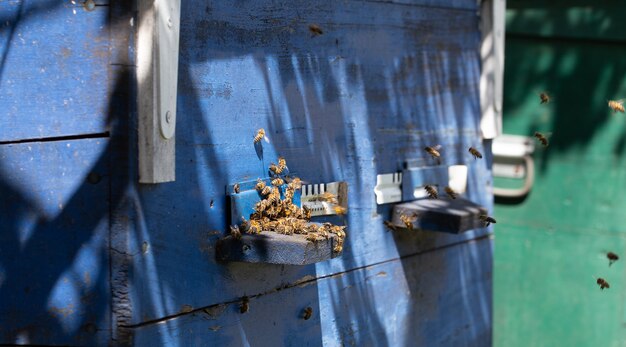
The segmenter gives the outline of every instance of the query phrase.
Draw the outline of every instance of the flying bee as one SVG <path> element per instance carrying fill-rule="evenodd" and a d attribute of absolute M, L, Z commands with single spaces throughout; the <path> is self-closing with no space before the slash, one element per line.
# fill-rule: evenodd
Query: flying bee
<path fill-rule="evenodd" d="M 321 28 L 318 24 L 310 24 L 309 26 L 309 30 L 312 34 L 312 38 L 313 37 L 324 34 Z"/>
<path fill-rule="evenodd" d="M 243 313 L 241 314 L 248 312 L 249 308 L 249 298 L 246 296 L 245 295 L 242 299 L 242 301 L 240 307 L 240 313 Z"/>
<path fill-rule="evenodd" d="M 333 211 L 338 215 L 343 215 L 347 213 L 347 208 L 344 207 L 339 205 L 335 205 L 333 208 Z"/>
<path fill-rule="evenodd" d="M 271 181 L 272 186 L 273 185 L 277 187 L 280 186 L 281 186 L 285 183 L 283 179 L 279 178 L 276 178 Z"/>
<path fill-rule="evenodd" d="M 423 149 L 429 154 L 435 159 L 436 159 L 438 164 L 440 164 L 441 156 L 439 149 L 442 147 L 439 145 L 437 145 L 432 147 L 428 146 Z"/>
<path fill-rule="evenodd" d="M 395 231 L 397 230 L 397 227 L 391 222 L 386 220 L 384 221 L 383 222 L 383 223 L 385 226 L 386 227 L 390 230 Z"/>
<path fill-rule="evenodd" d="M 543 146 L 546 147 L 548 146 L 549 142 L 547 138 L 548 137 L 543 134 L 538 132 L 535 132 L 534 135 Z"/>
<path fill-rule="evenodd" d="M 239 192 L 240 194 L 240 186 L 237 182 L 236 185 L 235 183 L 233 187 L 234 193 L 238 194 Z"/>
<path fill-rule="evenodd" d="M 625 109 L 623 105 L 624 101 L 625 100 L 609 100 L 608 103 L 608 107 L 614 112 L 612 113 L 618 112 L 625 113 Z"/>
<path fill-rule="evenodd" d="M 236 239 L 240 240 L 242 237 L 241 230 L 240 232 L 239 226 L 235 225 L 234 226 L 230 226 L 230 234 Z"/>
<path fill-rule="evenodd" d="M 427 185 L 423 187 L 427 193 L 429 198 L 434 199 L 438 199 L 438 194 L 437 189 L 435 186 L 429 185 Z"/>
<path fill-rule="evenodd" d="M 619 259 L 619 256 L 616 254 L 612 252 L 608 252 L 607 255 L 606 255 L 610 262 L 609 263 L 609 267 L 613 263 Z"/>
<path fill-rule="evenodd" d="M 310 307 L 306 307 L 303 312 L 303 319 L 306 320 L 310 319 L 311 318 L 313 313 L 313 309 Z"/>
<path fill-rule="evenodd" d="M 551 101 L 551 97 L 548 93 L 544 91 L 539 94 L 540 100 L 540 104 L 546 104 L 550 102 Z"/>
<path fill-rule="evenodd" d="M 446 194 L 452 199 L 456 199 L 458 195 L 451 187 L 447 186 L 446 185 L 445 190 L 444 188 Z"/>
<path fill-rule="evenodd" d="M 468 151 L 470 152 L 475 159 L 480 158 L 482 159 L 482 155 L 478 150 L 473 147 L 470 147 Z"/>
<path fill-rule="evenodd" d="M 269 143 L 269 139 L 267 137 L 264 129 L 263 128 L 259 128 L 261 129 L 258 129 L 256 135 L 255 133 L 254 140 L 253 138 L 255 144 L 260 143 L 261 140 L 265 140 L 268 144 Z"/>
<path fill-rule="evenodd" d="M 596 284 L 597 283 L 599 285 L 601 290 L 605 289 L 606 288 L 610 288 L 610 286 L 608 282 L 602 278 L 597 278 Z"/>
<path fill-rule="evenodd" d="M 416 221 L 417 217 L 417 213 L 413 213 L 412 215 L 408 215 L 402 214 L 400 217 L 400 219 L 405 225 L 409 230 L 413 230 L 414 228 L 413 222 Z"/>
<path fill-rule="evenodd" d="M 483 215 L 485 214 L 481 215 L 480 214 L 479 218 L 483 223 L 485 227 L 488 227 L 491 223 L 496 224 L 496 220 L 493 218 L 487 215 Z"/>

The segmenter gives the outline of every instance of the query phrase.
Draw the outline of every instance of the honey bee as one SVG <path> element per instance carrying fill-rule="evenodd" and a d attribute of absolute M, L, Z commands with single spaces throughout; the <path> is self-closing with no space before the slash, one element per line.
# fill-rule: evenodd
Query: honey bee
<path fill-rule="evenodd" d="M 283 173 L 286 169 L 287 168 L 286 164 L 286 160 L 282 157 L 279 157 L 278 160 L 278 164 L 276 165 L 272 163 L 269 168 L 274 174 L 279 175 Z"/>
<path fill-rule="evenodd" d="M 307 207 L 306 206 L 302 208 L 302 214 L 303 216 L 307 221 L 311 219 L 311 210 Z"/>
<path fill-rule="evenodd" d="M 482 159 L 482 155 L 478 150 L 473 147 L 471 147 L 470 146 L 469 151 L 475 159 L 480 158 Z"/>
<path fill-rule="evenodd" d="M 266 142 L 270 142 L 269 141 L 266 136 L 265 130 L 263 128 L 259 128 L 261 129 L 258 129 L 256 135 L 255 133 L 254 140 L 253 138 L 255 144 L 257 143 L 261 143 L 259 142 L 264 139 Z"/>
<path fill-rule="evenodd" d="M 313 37 L 324 34 L 320 26 L 316 24 L 310 24 L 309 26 L 309 30 L 312 34 L 312 38 Z"/>
<path fill-rule="evenodd" d="M 434 199 L 438 199 L 438 194 L 437 189 L 435 186 L 427 185 L 423 187 L 427 193 L 429 198 Z"/>
<path fill-rule="evenodd" d="M 307 241 L 314 242 L 316 242 L 324 239 L 324 237 L 314 232 L 309 232 L 306 236 Z"/>
<path fill-rule="evenodd" d="M 257 182 L 255 187 L 258 191 L 262 191 L 266 186 L 266 183 L 262 180 L 259 178 L 258 177 Z"/>
<path fill-rule="evenodd" d="M 270 194 L 271 192 L 271 187 L 267 186 L 265 186 L 261 192 L 260 192 L 262 196 L 266 196 Z"/>
<path fill-rule="evenodd" d="M 303 319 L 306 320 L 310 319 L 311 318 L 313 313 L 313 309 L 310 307 L 306 307 L 303 312 Z"/>
<path fill-rule="evenodd" d="M 321 201 L 325 201 L 335 205 L 338 204 L 338 200 L 336 195 L 329 192 L 325 192 L 318 197 L 317 200 Z"/>
<path fill-rule="evenodd" d="M 609 100 L 608 103 L 608 107 L 614 112 L 612 113 L 618 112 L 625 113 L 625 109 L 623 105 L 624 101 L 625 100 Z"/>
<path fill-rule="evenodd" d="M 235 225 L 234 226 L 230 226 L 230 234 L 236 239 L 240 240 L 242 237 L 241 230 L 240 232 L 239 226 Z"/>
<path fill-rule="evenodd" d="M 277 187 L 280 186 L 281 186 L 285 183 L 283 179 L 279 178 L 276 178 L 271 181 L 272 186 L 273 185 Z"/>
<path fill-rule="evenodd" d="M 249 225 L 248 232 L 252 234 L 258 234 L 262 232 L 263 228 L 261 224 L 258 220 L 250 220 Z"/>
<path fill-rule="evenodd" d="M 540 104 L 546 104 L 550 102 L 551 98 L 551 96 L 546 92 L 542 92 L 539 94 L 540 100 Z"/>
<path fill-rule="evenodd" d="M 496 224 L 496 220 L 493 218 L 487 215 L 483 215 L 485 214 L 481 215 L 480 214 L 479 218 L 483 223 L 485 227 L 488 227 L 491 223 Z"/>
<path fill-rule="evenodd" d="M 547 138 L 544 134 L 537 132 L 535 132 L 534 135 L 543 146 L 546 147 L 548 146 L 549 142 Z"/>
<path fill-rule="evenodd" d="M 347 208 L 344 207 L 339 205 L 335 205 L 333 208 L 334 212 L 338 215 L 343 215 L 347 213 Z"/>
<path fill-rule="evenodd" d="M 608 252 L 607 255 L 606 255 L 610 262 L 609 263 L 609 267 L 613 263 L 619 259 L 619 256 L 616 254 L 612 252 Z"/>
<path fill-rule="evenodd" d="M 417 219 L 417 215 L 418 214 L 414 213 L 411 215 L 406 215 L 402 214 L 400 217 L 400 219 L 405 225 L 409 230 L 413 230 L 414 228 L 413 222 Z"/>
<path fill-rule="evenodd" d="M 428 146 L 424 148 L 424 150 L 440 163 L 441 155 L 439 151 L 440 147 L 439 145 L 431 147 Z"/>
<path fill-rule="evenodd" d="M 249 298 L 246 296 L 245 295 L 242 299 L 242 301 L 240 307 L 240 313 L 243 313 L 241 314 L 248 312 L 249 308 Z"/>
<path fill-rule="evenodd" d="M 233 187 L 234 193 L 238 194 L 239 192 L 240 194 L 240 186 L 237 182 L 236 185 L 235 183 Z"/>
<path fill-rule="evenodd" d="M 289 183 L 295 190 L 301 189 L 302 185 L 302 182 L 300 178 L 296 177 L 295 177 L 289 181 Z"/>
<path fill-rule="evenodd" d="M 397 227 L 391 222 L 386 220 L 384 221 L 383 222 L 383 223 L 385 226 L 386 227 L 390 230 L 395 231 L 397 230 Z"/>
<path fill-rule="evenodd" d="M 456 199 L 458 195 L 453 189 L 447 186 L 444 190 L 445 190 L 446 194 L 452 199 Z"/>
<path fill-rule="evenodd" d="M 606 288 L 610 288 L 610 286 L 608 282 L 602 278 L 597 278 L 596 284 L 597 283 L 599 285 L 601 290 L 605 289 Z"/>

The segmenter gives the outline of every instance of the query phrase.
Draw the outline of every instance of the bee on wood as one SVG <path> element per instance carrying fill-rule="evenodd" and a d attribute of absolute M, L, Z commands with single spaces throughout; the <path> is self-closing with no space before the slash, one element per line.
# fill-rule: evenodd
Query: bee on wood
<path fill-rule="evenodd" d="M 324 34 L 320 26 L 316 24 L 310 24 L 309 26 L 309 30 L 312 34 L 312 38 L 313 37 Z"/>
<path fill-rule="evenodd" d="M 266 185 L 265 181 L 264 181 L 259 178 L 258 177 L 257 182 L 255 187 L 258 191 L 262 191 L 266 186 Z"/>
<path fill-rule="evenodd" d="M 482 159 L 482 155 L 478 150 L 473 147 L 470 147 L 468 151 L 470 152 L 475 159 L 480 158 Z"/>
<path fill-rule="evenodd" d="M 438 164 L 440 164 L 441 156 L 439 150 L 441 146 L 437 145 L 437 146 L 430 147 L 430 146 L 425 147 L 424 150 L 435 159 L 436 159 Z"/>
<path fill-rule="evenodd" d="M 488 227 L 491 223 L 496 224 L 496 220 L 493 218 L 487 215 L 483 215 L 485 214 L 481 215 L 480 214 L 479 218 L 483 223 L 485 227 Z"/>
<path fill-rule="evenodd" d="M 610 288 L 610 286 L 608 282 L 602 278 L 597 278 L 596 284 L 597 283 L 599 285 L 601 290 L 605 289 L 606 288 Z"/>
<path fill-rule="evenodd" d="M 343 215 L 347 213 L 347 208 L 344 207 L 339 205 L 335 205 L 334 207 L 333 205 L 333 211 L 338 215 Z"/>
<path fill-rule="evenodd" d="M 234 193 L 238 194 L 239 192 L 240 194 L 240 186 L 237 182 L 236 185 L 235 183 L 233 187 Z"/>
<path fill-rule="evenodd" d="M 438 194 L 437 189 L 435 186 L 427 185 L 423 187 L 427 193 L 429 198 L 434 199 L 438 199 Z"/>
<path fill-rule="evenodd" d="M 400 219 L 405 225 L 409 230 L 413 230 L 414 228 L 413 222 L 416 221 L 417 217 L 417 215 L 418 214 L 414 213 L 411 215 L 406 215 L 402 214 L 400 217 Z"/>
<path fill-rule="evenodd" d="M 303 319 L 306 320 L 310 319 L 311 318 L 313 313 L 313 309 L 310 307 L 306 307 L 303 312 Z"/>
<path fill-rule="evenodd" d="M 540 104 L 546 104 L 550 102 L 551 101 L 551 97 L 548 93 L 544 91 L 539 94 L 540 100 Z"/>
<path fill-rule="evenodd" d="M 306 240 L 311 242 L 315 242 L 320 241 L 324 239 L 324 237 L 314 232 L 309 232 L 306 236 Z"/>
<path fill-rule="evenodd" d="M 276 178 L 271 181 L 272 186 L 273 185 L 277 187 L 280 186 L 281 186 L 285 183 L 283 179 L 279 178 Z"/>
<path fill-rule="evenodd" d="M 306 206 L 302 208 L 302 215 L 304 219 L 308 221 L 309 220 L 311 219 L 311 210 L 307 207 Z"/>
<path fill-rule="evenodd" d="M 446 194 L 452 199 L 456 199 L 458 195 L 451 187 L 448 186 L 444 188 Z"/>
<path fill-rule="evenodd" d="M 239 226 L 235 225 L 234 226 L 230 226 L 230 234 L 235 238 L 239 240 L 243 237 L 242 236 Z"/>
<path fill-rule="evenodd" d="M 321 201 L 325 201 L 330 203 L 331 204 L 338 204 L 338 200 L 336 195 L 329 192 L 325 192 L 318 197 L 317 200 Z"/>
<path fill-rule="evenodd" d="M 246 296 L 245 295 L 242 299 L 242 301 L 240 307 L 240 313 L 243 313 L 241 314 L 248 312 L 249 308 L 249 298 Z"/>
<path fill-rule="evenodd" d="M 397 227 L 390 221 L 385 220 L 383 223 L 389 230 L 396 231 L 397 229 Z"/>
<path fill-rule="evenodd" d="M 302 182 L 300 178 L 296 177 L 295 177 L 289 181 L 289 185 L 296 189 L 296 190 L 301 189 L 303 183 Z"/>
<path fill-rule="evenodd" d="M 256 135 L 255 133 L 254 140 L 253 138 L 255 144 L 260 143 L 261 140 L 264 140 L 269 143 L 269 141 L 263 128 L 259 128 L 261 129 L 258 129 Z"/>
<path fill-rule="evenodd" d="M 261 223 L 257 220 L 250 220 L 249 224 L 248 233 L 254 234 L 258 234 L 262 232 L 263 229 Z"/>
<path fill-rule="evenodd" d="M 549 142 L 547 138 L 544 134 L 537 132 L 535 132 L 534 135 L 543 146 L 546 147 L 548 146 Z"/>
<path fill-rule="evenodd" d="M 260 213 L 264 212 L 270 205 L 270 204 L 269 200 L 262 200 L 256 203 L 254 208 L 255 210 L 256 211 Z"/>
<path fill-rule="evenodd" d="M 279 175 L 283 173 L 286 169 L 287 168 L 286 164 L 286 160 L 282 157 L 279 157 L 278 160 L 278 164 L 276 165 L 272 163 L 269 168 L 275 175 Z"/>
<path fill-rule="evenodd" d="M 606 255 L 609 260 L 609 267 L 613 263 L 619 259 L 619 256 L 616 254 L 612 252 L 608 252 L 607 255 Z"/>
<path fill-rule="evenodd" d="M 625 109 L 623 105 L 624 101 L 622 100 L 609 100 L 608 103 L 608 107 L 614 112 L 612 113 L 618 112 L 625 113 Z"/>

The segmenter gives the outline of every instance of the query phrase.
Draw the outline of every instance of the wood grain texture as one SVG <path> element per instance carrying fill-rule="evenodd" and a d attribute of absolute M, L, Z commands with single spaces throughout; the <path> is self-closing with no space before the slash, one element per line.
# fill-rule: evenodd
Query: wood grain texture
<path fill-rule="evenodd" d="M 0 248 L 0 342 L 6 343 L 84 345 L 107 344 L 110 326 L 109 314 L 108 239 L 109 212 L 108 161 L 105 155 L 108 142 L 105 138 L 82 140 L 0 146 Z"/>
<path fill-rule="evenodd" d="M 108 82 L 109 53 L 108 12 L 106 6 L 98 6 L 91 12 L 78 5 L 73 5 L 68 1 L 25 1 L 2 1 L 0 5 L 0 101 L 4 114 L 0 119 L 0 142 L 9 141 L 107 132 L 106 108 L 108 101 Z"/>
<path fill-rule="evenodd" d="M 187 306 L 204 307 L 234 300 L 248 293 L 265 292 L 307 276 L 321 277 L 478 237 L 489 232 L 480 228 L 461 235 L 394 234 L 386 232 L 382 221 L 391 218 L 391 206 L 376 206 L 374 192 L 377 174 L 399 171 L 407 159 L 425 159 L 424 145 L 442 144 L 443 164 L 468 164 L 468 199 L 491 208 L 489 152 L 480 141 L 478 83 L 480 62 L 477 12 L 371 2 L 266 2 L 237 3 L 233 6 L 216 2 L 184 1 L 182 12 L 178 111 L 182 116 L 177 125 L 177 182 L 151 187 L 139 187 L 141 211 L 127 254 L 133 254 L 131 277 L 133 312 L 132 325 L 185 312 Z M 319 220 L 346 222 L 348 236 L 342 257 L 312 266 L 295 267 L 257 264 L 216 264 L 214 243 L 227 231 L 229 208 L 223 192 L 228 184 L 264 177 L 268 164 L 283 154 L 291 170 L 310 183 L 345 181 L 349 182 L 348 215 Z M 255 149 L 252 139 L 258 128 L 265 128 L 271 143 L 262 142 L 262 152 Z M 471 145 L 486 153 L 486 160 L 475 161 L 466 150 Z M 309 23 L 317 23 L 325 33 L 312 38 Z M 148 245 L 148 252 L 142 253 L 142 245 Z"/>
<path fill-rule="evenodd" d="M 235 300 L 224 304 L 197 310 L 159 324 L 152 324 L 135 328 L 135 341 L 136 345 L 211 346 L 421 346 L 489 346 L 491 342 L 491 284 L 492 240 L 485 239 L 352 270 L 348 272 L 308 281 L 282 290 L 250 297 L 248 313 L 240 313 L 241 300 Z M 303 309 L 311 306 L 313 314 L 309 320 L 303 320 Z"/>

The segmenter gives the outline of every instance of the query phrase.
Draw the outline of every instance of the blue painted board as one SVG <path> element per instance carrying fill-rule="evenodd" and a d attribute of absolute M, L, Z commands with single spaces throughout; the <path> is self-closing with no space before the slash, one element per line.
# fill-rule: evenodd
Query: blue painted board
<path fill-rule="evenodd" d="M 85 10 L 78 0 L 75 5 L 69 1 L 47 0 L 0 1 L 0 101 L 3 111 L 0 121 L 0 142 L 62 136 L 102 133 L 108 130 L 106 114 L 109 98 L 108 74 L 110 61 L 110 48 L 108 18 L 108 6 L 98 6 L 92 11 Z"/>
<path fill-rule="evenodd" d="M 491 280 L 493 241 L 487 238 L 421 254 L 414 255 L 320 279 L 306 278 L 297 283 L 292 283 L 282 290 L 256 294 L 250 292 L 249 312 L 240 314 L 240 299 L 221 305 L 197 310 L 163 322 L 133 328 L 136 345 L 199 346 L 473 346 L 491 346 Z M 314 309 L 310 320 L 304 320 L 302 314 L 306 306 Z"/>
<path fill-rule="evenodd" d="M 138 186 L 140 212 L 129 215 L 133 221 L 127 254 L 132 255 L 129 282 L 132 310 L 131 325 L 184 312 L 188 306 L 203 307 L 230 301 L 249 293 L 259 293 L 275 289 L 305 276 L 330 276 L 364 266 L 473 239 L 491 232 L 487 229 L 476 229 L 461 235 L 397 235 L 386 231 L 382 222 L 391 218 L 391 206 L 376 206 L 374 192 L 377 174 L 400 171 L 408 159 L 429 160 L 423 147 L 442 144 L 443 165 L 466 164 L 469 168 L 467 199 L 491 209 L 491 171 L 487 160 L 474 160 L 466 150 L 471 145 L 490 156 L 480 139 L 478 84 L 480 68 L 478 20 L 476 12 L 441 7 L 407 6 L 381 2 L 252 1 L 236 3 L 185 1 L 182 10 L 178 108 L 181 115 L 177 122 L 176 183 Z M 342 257 L 311 266 L 298 267 L 254 264 L 219 264 L 215 262 L 215 243 L 227 231 L 229 204 L 223 188 L 230 183 L 266 177 L 267 166 L 281 154 L 304 181 L 317 182 L 348 181 L 348 215 L 336 218 L 348 226 L 348 235 Z M 263 157 L 259 158 L 251 139 L 258 128 L 265 128 L 271 143 L 263 142 Z M 323 35 L 312 37 L 308 25 L 316 22 L 325 30 Z"/>
<path fill-rule="evenodd" d="M 0 146 L 0 343 L 83 345 L 107 344 L 110 332 L 110 289 L 108 259 L 109 194 L 107 138 L 6 145 Z"/>

